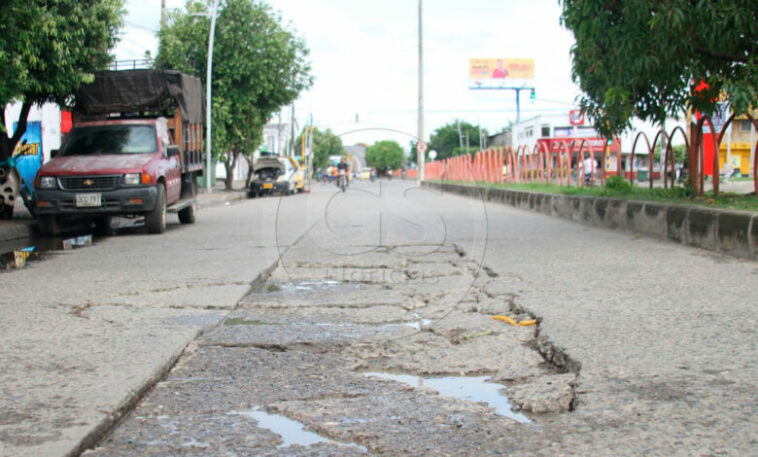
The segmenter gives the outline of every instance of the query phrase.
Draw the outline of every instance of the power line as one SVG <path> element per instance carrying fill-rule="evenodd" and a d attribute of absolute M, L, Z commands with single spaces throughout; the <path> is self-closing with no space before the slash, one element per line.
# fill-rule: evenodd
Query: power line
<path fill-rule="evenodd" d="M 147 27 L 137 23 L 131 21 L 125 20 L 125 23 L 129 25 L 130 26 L 151 32 L 156 33 L 158 32 L 158 30 Z"/>

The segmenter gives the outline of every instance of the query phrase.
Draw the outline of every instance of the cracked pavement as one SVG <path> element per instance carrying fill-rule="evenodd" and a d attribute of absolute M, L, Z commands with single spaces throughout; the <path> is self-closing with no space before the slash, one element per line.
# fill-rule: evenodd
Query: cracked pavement
<path fill-rule="evenodd" d="M 47 294 L 57 285 L 44 283 L 27 295 L 24 322 L 38 336 L 4 354 L 4 364 L 20 364 L 1 379 L 4 391 L 0 441 L 17 455 L 62 455 L 64 437 L 87 433 L 115 410 L 131 388 L 145 384 L 145 373 L 156 373 L 154 388 L 138 394 L 139 404 L 122 405 L 128 416 L 84 453 L 87 457 L 173 455 L 349 456 L 441 455 L 460 456 L 649 455 L 672 456 L 758 455 L 752 424 L 756 413 L 756 355 L 754 291 L 758 281 L 757 264 L 652 240 L 576 225 L 566 221 L 393 182 L 354 184 L 345 195 L 319 185 L 311 194 L 285 199 L 262 199 L 217 211 L 202 233 L 177 227 L 168 237 L 136 253 L 126 247 L 144 239 L 130 236 L 112 238 L 91 251 L 75 251 L 70 260 L 97 279 L 77 293 L 66 287 L 55 300 Z M 473 391 L 481 378 L 531 422 L 523 423 L 482 402 L 438 393 L 433 380 L 461 379 Z M 167 252 L 190 239 L 202 247 L 177 260 L 178 269 L 145 266 L 144 252 Z M 311 444 L 292 444 L 271 418 L 294 420 L 321 439 Z M 109 260 L 127 253 L 135 268 L 123 277 L 97 263 L 104 252 Z M 18 357 L 26 351 L 41 355 L 40 341 L 66 355 L 62 360 Z M 56 257 L 23 272 L 41 271 L 50 282 L 54 266 L 67 265 Z M 24 342 L 24 329 L 3 322 L 11 343 Z M 535 326 L 514 325 L 491 317 L 503 316 Z M 8 387 L 13 381 L 32 392 L 25 395 Z M 71 325 L 66 335 L 54 334 L 55 327 Z M 262 207 L 268 220 L 249 215 Z M 14 299 L 0 299 L 5 307 L 13 308 Z"/>

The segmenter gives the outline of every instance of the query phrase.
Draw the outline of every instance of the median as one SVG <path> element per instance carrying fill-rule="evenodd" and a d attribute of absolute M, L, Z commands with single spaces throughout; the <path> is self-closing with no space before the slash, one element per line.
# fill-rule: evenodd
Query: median
<path fill-rule="evenodd" d="M 682 192 L 682 188 L 670 189 L 615 189 L 608 186 L 600 188 L 578 188 L 549 186 L 541 184 L 519 184 L 465 183 L 445 181 L 425 181 L 423 185 L 437 190 L 508 205 L 521 209 L 559 217 L 592 226 L 624 231 L 679 243 L 742 258 L 758 259 L 758 204 L 753 196 L 727 196 L 718 198 L 691 199 L 684 196 L 677 198 L 674 192 Z"/>

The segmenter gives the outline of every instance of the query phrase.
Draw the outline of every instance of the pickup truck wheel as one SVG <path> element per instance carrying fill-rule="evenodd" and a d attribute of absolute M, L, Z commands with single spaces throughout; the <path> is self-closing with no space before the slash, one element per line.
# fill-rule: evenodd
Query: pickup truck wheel
<path fill-rule="evenodd" d="M 39 215 L 38 218 L 38 225 L 39 233 L 43 236 L 58 236 L 61 232 L 61 225 L 60 220 L 57 216 L 53 215 Z"/>
<path fill-rule="evenodd" d="M 178 216 L 180 223 L 185 224 L 191 224 L 195 222 L 196 216 L 196 204 L 194 201 L 191 205 L 178 211 Z"/>
<path fill-rule="evenodd" d="M 112 236 L 114 232 L 113 228 L 111 227 L 111 223 L 112 219 L 109 215 L 104 217 L 101 217 L 94 220 L 95 230 L 97 234 L 104 236 Z"/>
<path fill-rule="evenodd" d="M 14 207 L 12 206 L 5 205 L 1 203 L 0 204 L 0 220 L 9 220 L 13 218 Z"/>
<path fill-rule="evenodd" d="M 12 169 L 2 168 L 0 171 L 0 220 L 5 220 L 12 219 L 14 210 L 14 203 L 15 199 L 18 194 L 20 186 L 20 181 L 16 172 Z"/>
<path fill-rule="evenodd" d="M 152 211 L 151 211 L 145 215 L 145 226 L 148 233 L 155 234 L 160 234 L 164 232 L 166 227 L 166 192 L 163 184 L 157 184 L 157 198 L 155 206 Z"/>

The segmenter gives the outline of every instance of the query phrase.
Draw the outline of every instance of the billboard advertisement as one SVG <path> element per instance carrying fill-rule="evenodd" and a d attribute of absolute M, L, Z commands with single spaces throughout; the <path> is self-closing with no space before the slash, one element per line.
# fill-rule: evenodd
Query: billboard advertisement
<path fill-rule="evenodd" d="M 520 87 L 524 87 L 532 85 L 534 78 L 534 59 L 494 58 L 473 58 L 469 60 L 469 87 L 472 89 L 504 89 Z"/>
<path fill-rule="evenodd" d="M 42 127 L 40 121 L 29 121 L 25 132 L 16 146 L 13 152 L 16 162 L 16 168 L 23 179 L 26 183 L 33 183 L 37 172 L 43 162 L 42 135 Z M 18 122 L 14 122 L 14 133 Z"/>

